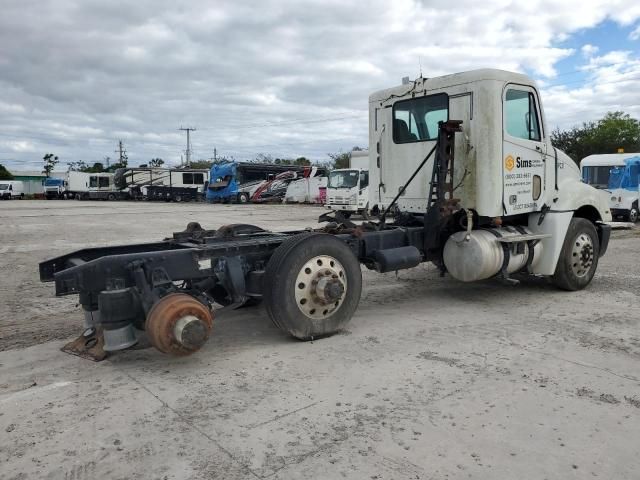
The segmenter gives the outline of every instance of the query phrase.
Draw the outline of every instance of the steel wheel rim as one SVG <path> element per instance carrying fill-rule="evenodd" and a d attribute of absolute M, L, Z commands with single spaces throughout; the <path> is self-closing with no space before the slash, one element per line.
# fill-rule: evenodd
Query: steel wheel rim
<path fill-rule="evenodd" d="M 305 262 L 297 276 L 294 287 L 296 303 L 301 313 L 312 319 L 325 319 L 330 317 L 338 311 L 343 303 L 346 296 L 348 286 L 346 272 L 342 264 L 332 256 L 322 255 L 311 258 Z"/>
<path fill-rule="evenodd" d="M 631 209 L 631 211 L 629 217 L 629 221 L 633 223 L 634 223 L 637 221 L 638 217 L 638 211 L 635 209 Z"/>
<path fill-rule="evenodd" d="M 573 243 L 571 260 L 572 270 L 577 277 L 583 277 L 588 274 L 594 261 L 594 249 L 593 242 L 590 236 L 585 233 L 580 233 L 575 239 Z"/>

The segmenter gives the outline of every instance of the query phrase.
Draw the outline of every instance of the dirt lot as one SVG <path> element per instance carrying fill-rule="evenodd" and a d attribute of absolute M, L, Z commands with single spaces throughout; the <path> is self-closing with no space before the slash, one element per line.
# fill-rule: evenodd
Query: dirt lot
<path fill-rule="evenodd" d="M 37 262 L 83 246 L 157 240 L 195 220 L 209 227 L 240 221 L 277 229 L 311 226 L 323 209 L 299 206 L 216 206 L 192 204 L 15 201 L 0 203 L 0 351 L 0 478 L 48 478 L 83 479 L 106 478 L 208 479 L 275 478 L 429 479 L 458 478 L 638 479 L 640 461 L 640 230 L 616 232 L 590 288 L 576 293 L 559 292 L 540 279 L 528 280 L 516 287 L 504 287 L 492 281 L 460 285 L 427 265 L 395 275 L 364 272 L 365 288 L 359 310 L 343 334 L 307 344 L 289 339 L 272 326 L 261 307 L 219 314 L 212 339 L 197 355 L 182 359 L 168 358 L 151 349 L 124 351 L 99 365 L 58 352 L 65 339 L 80 332 L 81 316 L 72 297 L 54 298 L 52 285 L 38 283 Z"/>

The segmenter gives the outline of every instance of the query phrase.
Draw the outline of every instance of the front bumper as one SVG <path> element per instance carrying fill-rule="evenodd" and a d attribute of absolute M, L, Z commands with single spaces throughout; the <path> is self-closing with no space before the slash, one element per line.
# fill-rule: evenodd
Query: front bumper
<path fill-rule="evenodd" d="M 625 216 L 629 214 L 630 210 L 631 209 L 619 208 L 612 208 L 610 209 L 612 217 L 623 216 Z"/>
<path fill-rule="evenodd" d="M 330 204 L 332 205 L 327 205 L 327 208 L 336 211 L 342 211 L 357 212 L 358 210 L 358 206 L 353 204 Z"/>

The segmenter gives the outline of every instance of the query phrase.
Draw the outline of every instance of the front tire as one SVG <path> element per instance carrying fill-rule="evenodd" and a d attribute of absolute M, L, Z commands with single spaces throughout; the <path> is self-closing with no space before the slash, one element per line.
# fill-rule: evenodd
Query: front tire
<path fill-rule="evenodd" d="M 266 268 L 264 282 L 264 300 L 267 311 L 274 324 L 280 329 L 301 340 L 308 340 L 331 335 L 341 330 L 349 321 L 357 308 L 360 299 L 362 283 L 362 275 L 358 259 L 344 242 L 328 234 L 312 233 L 304 233 L 288 239 L 276 249 Z"/>
<path fill-rule="evenodd" d="M 243 204 L 248 203 L 250 199 L 249 194 L 244 192 L 243 192 L 238 195 L 238 203 Z"/>
<path fill-rule="evenodd" d="M 632 223 L 636 223 L 638 220 L 639 216 L 639 212 L 637 207 L 632 207 L 629 212 L 627 216 L 627 221 L 631 222 Z"/>
<path fill-rule="evenodd" d="M 576 291 L 585 288 L 591 281 L 597 268 L 600 247 L 598 234 L 593 223 L 583 218 L 573 218 L 570 223 L 558 261 L 555 272 L 552 278 L 555 285 L 563 290 Z"/>

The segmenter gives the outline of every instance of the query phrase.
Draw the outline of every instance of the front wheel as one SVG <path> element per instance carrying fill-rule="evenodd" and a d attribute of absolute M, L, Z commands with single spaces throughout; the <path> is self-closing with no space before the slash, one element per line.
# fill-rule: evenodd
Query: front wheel
<path fill-rule="evenodd" d="M 553 278 L 554 284 L 562 289 L 572 291 L 583 289 L 591 282 L 597 267 L 599 255 L 599 238 L 594 224 L 588 220 L 581 218 L 573 218 L 570 222 Z"/>
<path fill-rule="evenodd" d="M 289 238 L 278 247 L 269 261 L 265 272 L 264 285 L 264 301 L 268 314 L 276 326 L 298 339 L 305 340 L 331 335 L 342 329 L 349 321 L 357 308 L 360 299 L 362 283 L 362 276 L 358 259 L 344 242 L 328 234 L 306 233 Z"/>
<path fill-rule="evenodd" d="M 634 207 L 632 207 L 629 212 L 628 217 L 627 215 L 627 220 L 632 223 L 636 223 L 637 222 L 639 217 L 639 213 L 638 208 Z"/>
<path fill-rule="evenodd" d="M 243 193 L 238 194 L 238 203 L 243 204 L 248 203 L 250 199 L 249 194 L 245 192 L 241 192 Z"/>

